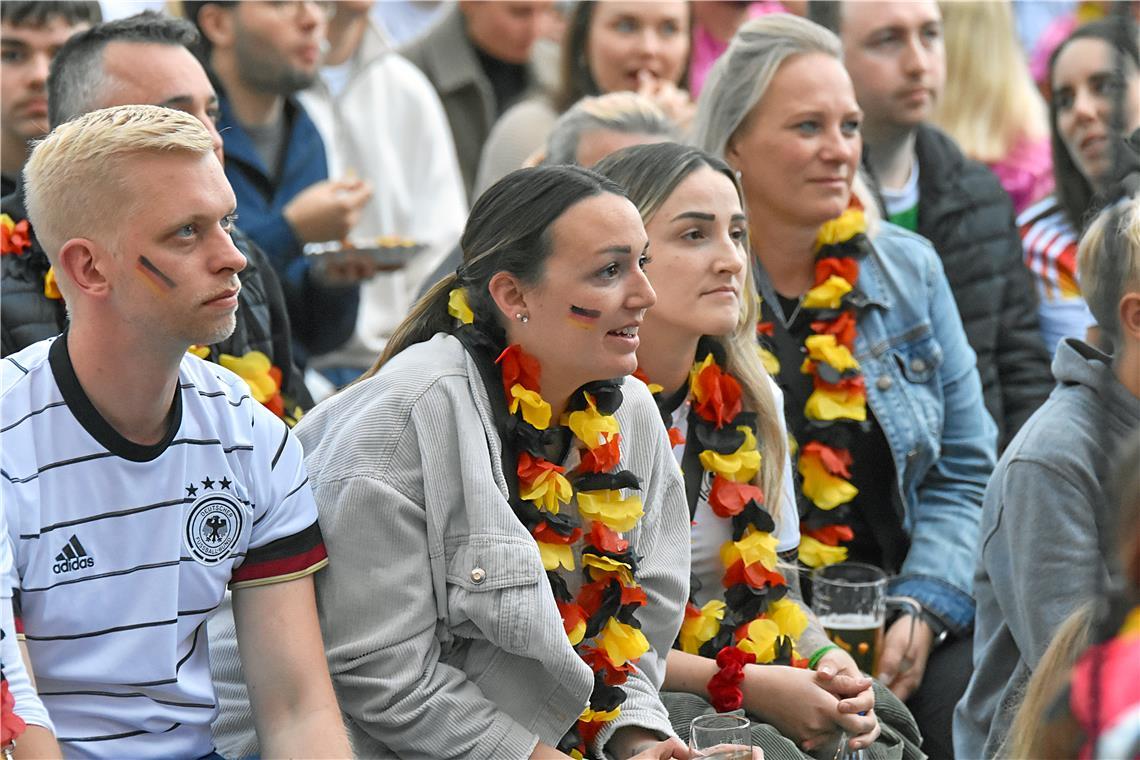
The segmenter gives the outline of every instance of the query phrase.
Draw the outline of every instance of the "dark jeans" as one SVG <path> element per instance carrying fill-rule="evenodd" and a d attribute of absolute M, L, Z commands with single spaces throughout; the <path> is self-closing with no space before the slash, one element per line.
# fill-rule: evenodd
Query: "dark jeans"
<path fill-rule="evenodd" d="M 906 703 L 917 723 L 923 738 L 922 749 L 932 760 L 949 760 L 954 757 L 952 741 L 952 718 L 955 707 L 965 690 L 972 674 L 972 633 L 959 637 L 952 637 L 934 651 L 928 661 L 923 679 L 919 687 Z"/>

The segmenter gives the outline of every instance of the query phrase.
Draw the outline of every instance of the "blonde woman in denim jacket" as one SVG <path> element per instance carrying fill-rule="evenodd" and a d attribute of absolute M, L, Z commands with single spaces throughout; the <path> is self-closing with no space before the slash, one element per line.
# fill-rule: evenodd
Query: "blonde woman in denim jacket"
<path fill-rule="evenodd" d="M 699 104 L 693 142 L 725 160 L 739 172 L 748 208 L 753 258 L 774 373 L 784 393 L 788 427 L 801 447 L 817 439 L 850 459 L 848 472 L 835 467 L 824 480 L 844 495 L 826 504 L 801 493 L 801 562 L 814 567 L 847 558 L 873 562 L 895 577 L 889 591 L 914 598 L 923 610 L 915 625 L 903 618 L 888 626 L 877 676 L 912 708 L 924 737 L 924 750 L 935 757 L 950 756 L 950 714 L 970 672 L 970 631 L 974 610 L 971 592 L 982 496 L 995 459 L 996 429 L 983 404 L 976 364 L 938 258 L 926 240 L 873 218 L 874 203 L 866 202 L 866 234 L 853 237 L 849 228 L 835 247 L 857 262 L 856 280 L 844 279 L 842 300 L 821 308 L 818 287 L 834 283 L 815 261 L 826 233 L 845 228 L 853 198 L 860 194 L 861 113 L 834 34 L 800 18 L 775 15 L 745 23 L 710 75 Z M 843 377 L 862 407 L 845 426 L 821 424 L 818 410 L 808 419 L 806 401 L 814 397 L 811 377 L 800 372 L 812 334 L 841 311 L 852 314 L 854 335 L 846 335 L 856 366 Z M 799 471 L 809 471 L 800 453 Z"/>

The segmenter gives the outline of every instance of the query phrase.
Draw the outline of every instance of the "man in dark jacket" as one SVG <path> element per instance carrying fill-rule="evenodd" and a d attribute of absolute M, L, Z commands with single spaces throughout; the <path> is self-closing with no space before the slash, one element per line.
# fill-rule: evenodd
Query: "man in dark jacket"
<path fill-rule="evenodd" d="M 863 130 L 867 167 L 878 187 L 887 219 L 929 238 L 941 257 L 971 346 L 975 350 L 987 408 L 999 427 L 999 447 L 1004 448 L 1053 387 L 1048 353 L 1041 339 L 1036 311 L 1037 296 L 1025 265 L 1011 202 L 995 176 L 984 166 L 966 158 L 950 138 L 925 122 L 944 85 L 945 68 L 940 11 L 933 0 L 918 2 L 852 3 L 811 3 L 811 17 L 841 34 L 845 59 L 864 117 Z"/>
<path fill-rule="evenodd" d="M 188 112 L 203 122 L 215 137 L 219 162 L 221 158 L 221 140 L 214 127 L 218 101 L 204 71 L 188 48 L 196 42 L 197 34 L 190 24 L 151 12 L 97 26 L 72 38 L 57 54 L 49 81 L 49 103 L 53 127 L 85 112 L 118 105 L 137 104 L 161 105 Z M 292 359 L 290 325 L 280 285 L 264 253 L 242 232 L 234 230 L 234 243 L 247 259 L 247 267 L 238 275 L 242 284 L 236 328 L 230 337 L 218 344 L 196 349 L 210 359 L 229 367 L 249 381 L 256 397 L 288 421 L 295 420 L 298 408 L 309 409 L 313 402 Z M 67 325 L 65 305 L 57 290 L 47 282 L 49 267 L 47 257 L 27 225 L 22 186 L 2 201 L 3 211 L 24 234 L 8 235 L 8 247 L 2 260 L 2 289 L 0 329 L 3 356 L 60 333 Z M 269 360 L 267 366 L 250 352 L 260 352 Z"/>

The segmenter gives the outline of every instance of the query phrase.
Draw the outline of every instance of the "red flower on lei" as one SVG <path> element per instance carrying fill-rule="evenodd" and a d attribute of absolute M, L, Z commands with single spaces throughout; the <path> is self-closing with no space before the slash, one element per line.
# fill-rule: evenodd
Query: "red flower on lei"
<path fill-rule="evenodd" d="M 31 248 L 31 238 L 29 222 L 26 218 L 15 223 L 8 214 L 0 214 L 0 255 L 20 255 Z"/>

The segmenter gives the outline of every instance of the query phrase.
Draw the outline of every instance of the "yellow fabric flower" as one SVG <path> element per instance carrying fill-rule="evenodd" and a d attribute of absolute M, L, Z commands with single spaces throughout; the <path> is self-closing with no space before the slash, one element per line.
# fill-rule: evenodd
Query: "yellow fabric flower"
<path fill-rule="evenodd" d="M 746 637 L 740 640 L 737 645 L 741 650 L 754 654 L 758 663 L 765 663 L 773 661 L 776 655 L 776 643 L 780 633 L 778 625 L 770 619 L 757 619 L 748 624 Z"/>
<path fill-rule="evenodd" d="M 531 484 L 531 487 L 520 490 L 520 497 L 525 500 L 531 501 L 539 508 L 555 515 L 559 513 L 560 505 L 569 503 L 573 495 L 572 486 L 564 476 L 552 470 L 542 472 Z"/>
<path fill-rule="evenodd" d="M 58 286 L 54 269 L 54 266 L 50 266 L 44 278 L 44 294 L 46 298 L 53 300 L 61 300 L 63 296 Z"/>
<path fill-rule="evenodd" d="M 555 571 L 561 566 L 569 570 L 575 570 L 575 564 L 572 547 L 566 544 L 558 544 L 536 541 L 544 567 L 548 571 Z"/>
<path fill-rule="evenodd" d="M 720 556 L 725 567 L 730 568 L 737 560 L 742 560 L 746 567 L 759 562 L 766 570 L 774 571 L 777 563 L 777 553 L 778 539 L 770 533 L 764 531 L 752 530 L 738 541 L 729 541 L 722 545 Z"/>
<path fill-rule="evenodd" d="M 615 708 L 609 711 L 595 711 L 588 707 L 580 715 L 579 720 L 585 722 L 607 722 L 616 719 L 621 712 L 620 707 Z"/>
<path fill-rule="evenodd" d="M 808 350 L 808 358 L 817 362 L 825 362 L 837 371 L 842 372 L 859 369 L 860 365 L 847 347 L 837 342 L 836 336 L 827 334 L 809 336 L 805 341 L 805 345 Z"/>
<path fill-rule="evenodd" d="M 803 455 L 799 459 L 797 468 L 803 479 L 802 492 L 821 510 L 830 510 L 853 499 L 858 493 L 858 489 L 845 479 L 830 474 L 818 456 Z"/>
<path fill-rule="evenodd" d="M 210 352 L 209 346 L 191 345 L 187 351 L 201 359 L 208 359 Z"/>
<path fill-rule="evenodd" d="M 742 483 L 750 482 L 755 478 L 760 466 L 761 456 L 756 447 L 756 439 L 749 426 L 745 425 L 736 428 L 745 435 L 745 440 L 733 454 L 723 455 L 711 449 L 701 452 L 699 459 L 705 469 L 716 473 L 733 482 Z"/>
<path fill-rule="evenodd" d="M 713 599 L 700 608 L 700 615 L 685 618 L 680 630 L 679 639 L 682 651 L 692 654 L 697 654 L 702 645 L 716 636 L 720 629 L 727 605 L 721 600 Z"/>
<path fill-rule="evenodd" d="M 578 503 L 579 511 L 583 518 L 599 522 L 620 533 L 632 530 L 640 517 L 644 514 L 641 499 L 635 495 L 623 498 L 618 490 L 600 490 L 578 492 Z"/>
<path fill-rule="evenodd" d="M 842 297 L 853 289 L 852 285 L 842 278 L 832 274 L 828 279 L 819 285 L 810 289 L 804 297 L 801 308 L 808 309 L 838 309 L 841 305 Z"/>
<path fill-rule="evenodd" d="M 471 324 L 474 320 L 474 316 L 468 302 L 466 292 L 464 288 L 457 288 L 450 291 L 448 302 L 448 313 L 465 324 Z"/>
<path fill-rule="evenodd" d="M 516 413 L 521 405 L 523 420 L 539 430 L 544 430 L 548 428 L 552 413 L 551 407 L 541 396 L 538 392 L 528 390 L 517 382 L 510 388 L 511 401 L 509 407 L 511 414 Z"/>
<path fill-rule="evenodd" d="M 569 642 L 572 646 L 577 646 L 584 638 L 587 627 L 587 623 L 584 619 L 579 621 L 575 627 L 570 631 L 567 634 Z"/>
<path fill-rule="evenodd" d="M 758 346 L 757 349 L 762 363 L 765 369 L 770 375 L 775 376 L 779 374 L 781 364 L 775 354 L 762 346 Z"/>
<path fill-rule="evenodd" d="M 714 363 L 714 357 L 710 352 L 701 363 L 695 363 L 690 371 L 689 385 L 695 399 L 699 403 L 703 403 L 707 394 L 701 383 L 697 382 L 698 377 L 702 371 L 710 366 Z"/>
<path fill-rule="evenodd" d="M 839 419 L 849 419 L 862 422 L 866 419 L 867 410 L 865 395 L 820 388 L 813 391 L 805 405 L 805 416 L 810 419 L 827 421 Z"/>
<path fill-rule="evenodd" d="M 250 351 L 240 357 L 222 353 L 219 357 L 219 362 L 222 366 L 240 376 L 249 385 L 254 399 L 261 403 L 265 403 L 274 397 L 279 389 L 278 383 L 270 373 L 272 366 L 271 362 L 267 355 L 259 351 Z"/>
<path fill-rule="evenodd" d="M 796 639 L 803 633 L 808 624 L 808 619 L 801 606 L 796 602 L 785 597 L 769 604 L 767 615 L 778 627 L 781 635 Z"/>
<path fill-rule="evenodd" d="M 590 448 L 594 448 L 606 442 L 609 438 L 618 433 L 620 429 L 617 420 L 611 415 L 604 415 L 598 412 L 593 398 L 586 394 L 588 405 L 586 409 L 573 412 L 565 416 L 565 423 L 571 430 L 577 438 Z"/>
<path fill-rule="evenodd" d="M 569 755 L 573 760 L 585 760 L 584 755 L 577 749 L 575 748 L 570 750 Z"/>
<path fill-rule="evenodd" d="M 608 658 L 614 666 L 619 667 L 629 661 L 635 661 L 649 649 L 649 644 L 645 636 L 640 630 L 611 617 L 597 639 L 599 645 L 605 652 Z"/>
<path fill-rule="evenodd" d="M 838 563 L 847 559 L 847 547 L 837 547 L 829 546 L 809 536 L 802 536 L 798 554 L 800 561 L 809 567 L 816 568 Z"/>
<path fill-rule="evenodd" d="M 857 208 L 849 208 L 838 217 L 823 224 L 818 232 L 816 241 L 817 249 L 825 245 L 832 245 L 847 241 L 859 233 L 865 232 L 866 228 L 865 216 L 862 210 Z"/>
<path fill-rule="evenodd" d="M 583 566 L 602 571 L 598 573 L 590 573 L 595 580 L 603 574 L 617 574 L 623 586 L 630 588 L 637 586 L 632 574 L 632 569 L 628 564 L 606 557 L 585 552 L 582 556 Z"/>

